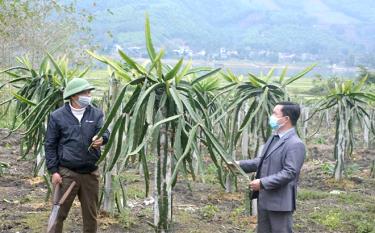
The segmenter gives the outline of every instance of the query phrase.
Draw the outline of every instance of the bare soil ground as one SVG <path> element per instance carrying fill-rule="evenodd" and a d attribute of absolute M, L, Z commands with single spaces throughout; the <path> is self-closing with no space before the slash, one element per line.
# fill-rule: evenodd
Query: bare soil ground
<path fill-rule="evenodd" d="M 352 232 L 365 233 L 375 232 L 375 179 L 369 178 L 370 170 L 370 163 L 375 157 L 375 151 L 358 149 L 354 154 L 348 166 L 350 171 L 347 178 L 341 182 L 335 182 L 329 173 L 334 163 L 332 159 L 332 146 L 328 145 L 317 144 L 309 147 L 309 159 L 305 162 L 301 176 L 297 210 L 294 216 L 295 232 Z M 227 194 L 218 183 L 213 172 L 208 169 L 204 178 L 205 182 L 191 182 L 191 191 L 186 180 L 180 180 L 174 190 L 174 222 L 172 228 L 172 232 L 184 233 L 193 232 L 199 233 L 212 232 L 233 233 L 240 232 L 254 232 L 256 219 L 245 214 L 246 184 L 244 180 L 239 179 L 237 192 Z M 46 201 L 47 188 L 42 177 L 32 177 L 33 162 L 19 159 L 19 146 L 20 136 L 16 134 L 0 142 L 0 161 L 7 163 L 11 166 L 0 173 L 0 232 L 13 233 L 45 232 L 47 220 L 52 207 L 50 199 Z M 145 203 L 143 178 L 137 173 L 137 169 L 131 169 L 124 174 L 128 198 L 129 209 L 121 214 L 109 215 L 101 213 L 99 217 L 99 232 L 105 233 L 116 232 L 130 232 L 135 233 L 154 232 L 147 222 L 152 222 L 152 204 Z M 65 232 L 81 232 L 80 202 L 76 201 L 65 224 Z M 6 130 L 0 129 L 0 139 L 6 134 Z"/>

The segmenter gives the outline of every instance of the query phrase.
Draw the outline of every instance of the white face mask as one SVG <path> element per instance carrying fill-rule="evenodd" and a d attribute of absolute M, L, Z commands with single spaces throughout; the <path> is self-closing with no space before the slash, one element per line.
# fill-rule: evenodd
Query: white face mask
<path fill-rule="evenodd" d="M 77 101 L 81 108 L 85 108 L 89 105 L 91 104 L 92 97 L 90 96 L 79 96 L 78 99 L 78 101 Z"/>

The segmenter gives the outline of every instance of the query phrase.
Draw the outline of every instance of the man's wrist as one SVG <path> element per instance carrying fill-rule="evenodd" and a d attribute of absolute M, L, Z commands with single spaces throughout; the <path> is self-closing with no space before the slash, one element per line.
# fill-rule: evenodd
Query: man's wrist
<path fill-rule="evenodd" d="M 58 173 L 58 168 L 57 167 L 53 167 L 48 169 L 50 174 L 52 175 L 56 173 Z"/>

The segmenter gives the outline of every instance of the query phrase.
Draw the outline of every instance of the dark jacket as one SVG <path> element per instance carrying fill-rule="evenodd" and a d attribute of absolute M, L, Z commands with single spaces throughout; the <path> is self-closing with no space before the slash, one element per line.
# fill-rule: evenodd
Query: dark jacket
<path fill-rule="evenodd" d="M 267 149 L 271 142 L 271 138 L 266 142 L 260 155 L 254 159 L 250 160 L 244 160 L 240 161 L 240 167 L 247 173 L 257 171 L 260 161 L 263 156 L 265 157 L 261 169 L 261 175 L 260 180 L 263 187 L 259 192 L 258 203 L 258 208 L 273 211 L 294 211 L 296 207 L 297 186 L 300 172 L 302 166 L 305 158 L 305 146 L 293 129 L 285 134 L 272 148 Z"/>
<path fill-rule="evenodd" d="M 45 139 L 45 150 L 47 169 L 52 174 L 58 171 L 59 166 L 65 167 L 79 173 L 89 173 L 97 169 L 96 163 L 100 156 L 100 149 L 92 149 L 88 151 L 89 146 L 92 142 L 92 138 L 99 132 L 103 124 L 103 112 L 97 108 L 90 105 L 86 108 L 80 123 L 78 120 L 73 114 L 68 102 L 65 105 L 56 110 L 50 115 Z M 107 130 L 103 136 L 103 145 L 108 141 L 109 131 Z"/>

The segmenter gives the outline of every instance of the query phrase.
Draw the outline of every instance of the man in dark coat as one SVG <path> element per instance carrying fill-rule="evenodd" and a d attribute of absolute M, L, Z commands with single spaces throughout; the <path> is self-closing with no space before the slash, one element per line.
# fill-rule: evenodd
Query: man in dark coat
<path fill-rule="evenodd" d="M 64 99 L 68 100 L 63 106 L 56 110 L 50 115 L 45 140 L 45 149 L 47 169 L 52 175 L 52 182 L 53 186 L 60 185 L 60 198 L 74 180 L 76 183 L 72 191 L 59 210 L 55 230 L 56 233 L 61 233 L 63 228 L 63 223 L 67 216 L 74 200 L 77 195 L 81 204 L 83 222 L 83 232 L 88 233 L 92 233 L 97 231 L 97 211 L 99 187 L 99 172 L 96 163 L 100 156 L 100 147 L 108 141 L 109 133 L 107 130 L 100 139 L 96 136 L 103 124 L 103 112 L 99 109 L 91 105 L 91 92 L 94 88 L 87 80 L 80 78 L 73 78 L 67 85 L 64 91 Z M 93 148 L 88 150 L 91 143 Z"/>

